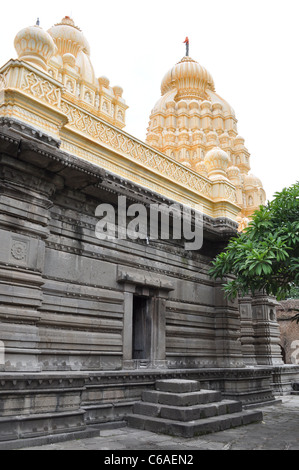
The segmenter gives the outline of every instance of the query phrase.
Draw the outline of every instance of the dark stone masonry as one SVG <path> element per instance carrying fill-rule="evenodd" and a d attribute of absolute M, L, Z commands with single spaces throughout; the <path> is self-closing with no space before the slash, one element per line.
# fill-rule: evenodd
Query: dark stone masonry
<path fill-rule="evenodd" d="M 90 432 L 99 424 L 124 421 L 144 392 L 152 389 L 164 379 L 194 380 L 200 382 L 200 388 L 219 391 L 224 399 L 240 401 L 245 407 L 274 402 L 276 395 L 290 392 L 299 371 L 299 366 L 284 366 L 281 357 L 279 330 L 275 315 L 276 301 L 263 295 L 231 302 L 224 297 L 221 284 L 211 279 L 208 274 L 210 263 L 236 229 L 234 222 L 225 218 L 213 219 L 204 215 L 204 242 L 201 251 L 185 252 L 183 241 L 161 240 L 152 241 L 136 240 L 101 241 L 95 237 L 96 207 L 105 201 L 116 206 L 118 195 L 126 196 L 130 202 L 146 204 L 166 202 L 161 196 L 59 149 L 59 142 L 36 130 L 15 120 L 1 119 L 0 126 L 0 300 L 1 340 L 5 357 L 0 366 L 0 440 L 4 446 L 9 441 L 70 433 Z"/>

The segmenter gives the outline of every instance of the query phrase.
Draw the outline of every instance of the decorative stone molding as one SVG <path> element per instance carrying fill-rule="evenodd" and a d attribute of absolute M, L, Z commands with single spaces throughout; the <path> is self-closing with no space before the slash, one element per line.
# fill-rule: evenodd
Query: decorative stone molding
<path fill-rule="evenodd" d="M 47 80 L 44 80 L 32 72 L 26 71 L 23 75 L 23 79 L 20 88 L 25 92 L 40 100 L 44 101 L 50 105 L 59 107 L 61 99 L 61 89 L 58 87 L 56 87 Z"/>
<path fill-rule="evenodd" d="M 174 290 L 174 286 L 169 280 L 161 278 L 160 276 L 155 276 L 140 270 L 139 272 L 135 269 L 121 268 L 123 267 L 118 266 L 117 277 L 118 282 L 137 285 L 141 285 L 146 287 L 168 291 Z"/>
<path fill-rule="evenodd" d="M 81 132 L 88 134 L 93 138 L 110 146 L 115 150 L 122 152 L 146 166 L 155 170 L 174 179 L 206 196 L 211 197 L 211 190 L 212 184 L 205 179 L 193 173 L 189 172 L 186 168 L 163 155 L 159 154 L 140 142 L 139 142 L 127 135 L 121 133 L 98 119 L 94 118 L 88 114 L 63 101 L 61 107 L 62 111 L 66 114 L 69 120 L 68 125 L 74 127 Z"/>
<path fill-rule="evenodd" d="M 4 74 L 1 74 L 0 77 L 0 91 L 6 88 L 7 87 L 7 83 L 6 78 Z"/>

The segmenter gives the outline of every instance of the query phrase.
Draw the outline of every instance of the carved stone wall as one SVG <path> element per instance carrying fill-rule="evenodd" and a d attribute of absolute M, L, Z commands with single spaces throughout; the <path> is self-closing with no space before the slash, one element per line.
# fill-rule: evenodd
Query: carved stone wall
<path fill-rule="evenodd" d="M 268 299 L 260 296 L 250 301 L 247 321 L 244 314 L 244 300 L 240 317 L 238 305 L 225 299 L 220 285 L 209 278 L 208 271 L 212 259 L 228 237 L 234 233 L 227 219 L 204 219 L 204 244 L 199 252 L 186 252 L 183 243 L 163 240 L 99 240 L 95 235 L 97 205 L 103 202 L 115 204 L 119 195 L 127 195 L 130 202 L 160 202 L 159 196 L 124 184 L 122 180 L 72 156 L 68 156 L 57 149 L 55 141 L 51 145 L 26 137 L 23 128 L 11 124 L 11 128 L 4 127 L 7 136 L 13 136 L 9 148 L 5 137 L 0 169 L 1 187 L 0 199 L 2 215 L 0 226 L 2 243 L 0 251 L 1 269 L 0 291 L 2 302 L 0 312 L 3 323 L 1 340 L 6 347 L 5 364 L 1 366 L 5 371 L 36 370 L 46 371 L 117 370 L 123 367 L 140 367 L 130 355 L 130 338 L 133 298 L 138 295 L 152 300 L 151 352 L 147 361 L 142 361 L 142 367 L 190 368 L 207 367 L 241 367 L 250 362 L 265 365 L 280 360 L 279 342 L 275 319 L 270 316 L 274 307 Z"/>
<path fill-rule="evenodd" d="M 0 291 L 2 296 L 1 317 L 3 322 L 1 339 L 5 346 L 5 363 L 1 366 L 4 371 L 55 371 L 118 370 L 124 367 L 148 367 L 188 368 L 228 366 L 233 367 L 242 365 L 236 308 L 221 303 L 221 314 L 215 311 L 214 282 L 207 276 L 210 262 L 219 246 L 213 238 L 223 239 L 224 233 L 215 227 L 223 225 L 232 234 L 232 227 L 226 219 L 208 221 L 204 246 L 199 253 L 186 252 L 182 242 L 133 240 L 102 241 L 96 238 L 95 228 L 98 221 L 95 215 L 96 206 L 102 202 L 116 204 L 119 194 L 127 195 L 131 202 L 160 202 L 160 197 L 147 191 L 143 193 L 132 184 L 126 187 L 96 167 L 75 157 L 67 156 L 57 149 L 54 140 L 51 145 L 25 137 L 24 128 L 12 125 L 9 129 L 4 126 L 8 135 L 14 126 L 14 147 L 1 155 L 0 177 L 2 182 L 0 198 L 2 215 L 1 222 L 1 276 Z M 125 334 L 128 318 L 128 297 L 141 296 L 152 299 L 151 354 L 142 364 L 135 363 L 129 352 L 130 332 Z M 237 330 L 227 338 L 226 331 Z M 236 320 L 228 320 L 227 314 Z"/>
<path fill-rule="evenodd" d="M 127 196 L 129 203 L 141 202 L 147 206 L 151 203 L 172 203 L 162 196 L 59 149 L 59 141 L 13 120 L 2 122 L 0 130 L 0 241 L 0 337 L 1 353 L 0 376 L 2 399 L 0 406 L 0 442 L 68 432 L 84 432 L 86 425 L 123 419 L 145 387 L 150 387 L 161 376 L 195 378 L 208 387 L 222 390 L 226 396 L 237 398 L 248 404 L 273 400 L 271 385 L 271 369 L 245 369 L 249 359 L 260 365 L 279 364 L 277 325 L 272 315 L 273 302 L 262 296 L 249 300 L 247 316 L 240 315 L 238 305 L 225 299 L 220 285 L 207 275 L 211 261 L 236 231 L 236 224 L 224 217 L 216 219 L 204 216 L 202 250 L 191 252 L 185 250 L 183 240 L 99 240 L 95 235 L 97 205 L 103 202 L 116 205 L 119 195 Z M 141 360 L 133 355 L 134 301 L 141 298 L 147 303 L 150 328 L 149 355 Z M 273 380 L 277 389 L 282 373 L 280 369 Z"/>
<path fill-rule="evenodd" d="M 258 293 L 255 297 L 247 296 L 239 299 L 239 303 L 241 322 L 241 333 L 242 355 L 245 364 L 250 366 L 261 365 L 282 365 L 283 361 L 280 343 L 280 331 L 275 312 L 277 304 L 275 299 L 261 293 Z"/>

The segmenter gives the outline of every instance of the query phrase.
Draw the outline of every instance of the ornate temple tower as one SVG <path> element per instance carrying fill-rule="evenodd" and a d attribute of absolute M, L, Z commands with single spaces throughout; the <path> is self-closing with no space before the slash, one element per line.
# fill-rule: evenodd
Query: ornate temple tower
<path fill-rule="evenodd" d="M 237 202 L 241 209 L 239 215 L 240 229 L 244 228 L 244 221 L 251 216 L 260 205 L 265 203 L 266 197 L 261 181 L 250 173 L 250 155 L 244 143 L 244 139 L 238 135 L 237 126 L 237 120 L 233 108 L 222 98 L 216 93 L 214 81 L 210 73 L 202 66 L 187 55 L 166 73 L 161 84 L 161 97 L 151 112 L 146 141 L 152 146 L 176 160 L 209 180 L 222 179 L 228 180 L 236 187 Z"/>
<path fill-rule="evenodd" d="M 265 198 L 261 182 L 250 174 L 249 154 L 237 132 L 235 115 L 231 107 L 217 95 L 211 75 L 187 55 L 163 78 L 161 98 L 152 112 L 147 144 L 124 132 L 126 106 L 119 86 L 110 87 L 107 77 L 97 78 L 90 57 L 90 47 L 84 35 L 71 18 L 67 17 L 46 32 L 38 24 L 22 29 L 14 39 L 18 59 L 10 59 L 0 69 L 0 448 L 15 448 L 26 440 L 69 436 L 82 438 L 82 433 L 94 432 L 93 426 L 123 422 L 143 393 L 163 378 L 197 380 L 212 390 L 220 388 L 226 398 L 249 404 L 273 402 L 273 388 L 289 389 L 299 367 L 283 369 L 274 301 L 262 295 L 233 302 L 224 296 L 221 280 L 211 280 L 209 273 L 211 262 L 236 232 Z M 147 210 L 159 208 L 160 237 L 151 237 L 151 230 L 141 233 L 149 237 L 98 237 L 99 209 L 108 208 L 114 213 L 119 235 L 124 227 L 121 212 L 127 212 L 129 222 L 135 206 Z M 171 209 L 179 206 L 180 211 L 189 208 L 188 224 L 181 237 L 163 235 L 162 216 L 167 215 L 169 228 L 173 229 L 175 216 Z M 185 248 L 193 236 L 202 237 L 202 246 L 193 250 Z M 196 225 L 196 210 L 205 216 Z M 190 226 L 200 229 L 193 233 Z"/>
<path fill-rule="evenodd" d="M 128 107 L 122 97 L 123 89 L 118 86 L 111 87 L 108 78 L 104 76 L 97 78 L 90 58 L 90 46 L 83 33 L 70 17 L 66 16 L 46 32 L 38 24 L 22 29 L 17 35 L 14 43 L 19 59 L 24 60 L 39 68 L 63 85 L 63 93 L 68 101 L 84 109 L 121 129 L 125 127 L 125 113 Z M 28 82 L 29 88 L 32 82 Z"/>

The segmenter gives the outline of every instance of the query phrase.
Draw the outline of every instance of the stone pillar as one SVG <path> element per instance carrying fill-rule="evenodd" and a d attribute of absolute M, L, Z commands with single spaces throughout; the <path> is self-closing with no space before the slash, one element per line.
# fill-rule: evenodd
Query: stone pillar
<path fill-rule="evenodd" d="M 276 318 L 276 313 L 275 311 L 277 303 L 275 299 L 266 295 L 263 293 L 259 293 L 254 296 L 252 300 L 252 310 L 256 360 L 258 365 L 282 365 L 283 363 L 280 345 L 280 330 Z"/>
<path fill-rule="evenodd" d="M 165 292 L 158 291 L 157 295 L 152 299 L 153 303 L 152 320 L 152 355 L 151 360 L 153 367 L 157 367 L 161 368 L 165 367 L 166 355 L 166 305 Z"/>
<path fill-rule="evenodd" d="M 242 358 L 241 343 L 240 339 L 241 331 L 240 333 L 241 328 L 239 310 L 237 301 L 231 301 L 225 297 L 222 287 L 222 283 L 218 282 L 215 286 L 215 343 L 218 367 L 243 367 L 244 363 Z"/>
<path fill-rule="evenodd" d="M 123 332 L 123 364 L 124 368 L 131 368 L 132 366 L 131 361 L 132 363 L 132 335 L 133 313 L 133 292 L 129 292 L 125 291 L 129 288 L 133 291 L 134 287 L 130 285 L 124 285 L 125 292 L 124 293 L 124 309 Z"/>
<path fill-rule="evenodd" d="M 253 323 L 252 316 L 252 299 L 250 295 L 245 297 L 239 298 L 239 305 L 241 325 L 241 343 L 243 360 L 245 365 L 251 365 L 249 366 L 257 365 L 255 354 L 254 333 Z"/>
<path fill-rule="evenodd" d="M 10 148 L 10 156 L 2 154 L 0 158 L 0 210 L 1 214 L 0 223 L 0 339 L 4 344 L 4 364 L 0 365 L 2 371 L 40 371 L 39 360 L 39 337 L 38 324 L 40 317 L 38 310 L 42 303 L 42 293 L 45 247 L 45 241 L 49 234 L 48 227 L 50 217 L 51 197 L 56 189 L 56 183 L 63 184 L 60 177 L 47 178 L 43 171 L 16 159 L 16 155 Z"/>

